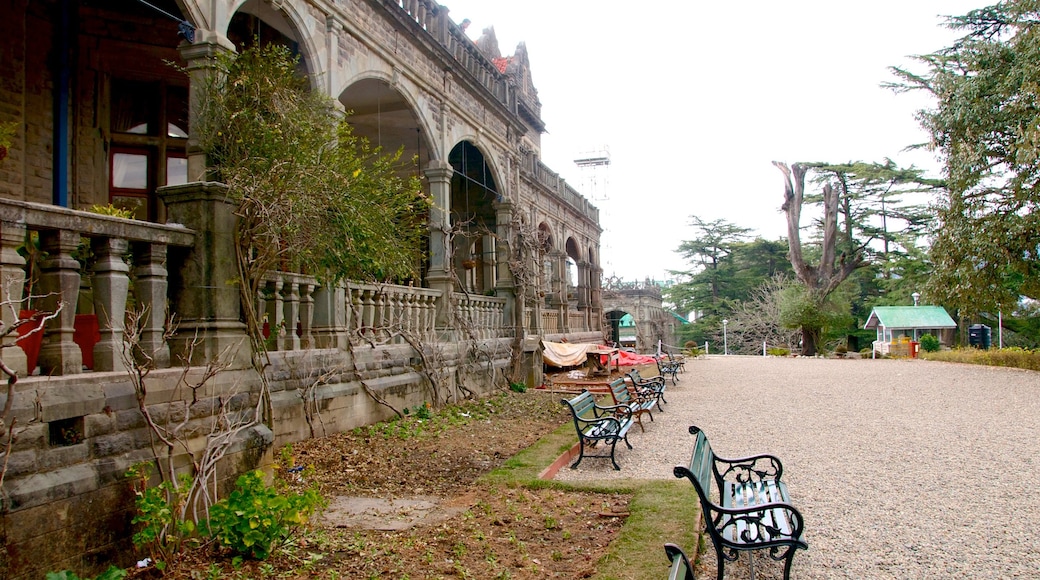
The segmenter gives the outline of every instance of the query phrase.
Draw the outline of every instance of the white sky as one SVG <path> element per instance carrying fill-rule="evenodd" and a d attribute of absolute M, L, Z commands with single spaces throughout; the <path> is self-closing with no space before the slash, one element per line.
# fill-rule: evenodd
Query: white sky
<path fill-rule="evenodd" d="M 595 196 L 581 186 L 592 176 L 572 163 L 585 153 L 607 147 L 612 162 L 604 174 L 608 200 L 597 202 L 605 232 L 601 243 L 605 273 L 629 279 L 665 279 L 667 270 L 685 270 L 689 267 L 675 251 L 682 240 L 692 238 L 691 214 L 708 221 L 721 218 L 773 240 L 785 234 L 782 175 L 770 161 L 881 162 L 885 158 L 937 172 L 938 165 L 929 152 L 902 152 L 906 146 L 927 140 L 912 114 L 930 103 L 921 95 L 897 95 L 879 85 L 893 79 L 888 66 L 921 67 L 908 58 L 950 45 L 956 34 L 940 26 L 940 15 L 960 15 L 996 0 L 752 0 L 735 4 L 659 0 L 646 7 L 615 0 L 442 0 L 454 21 L 472 20 L 468 33 L 475 39 L 485 27 L 493 26 L 504 56 L 511 55 L 520 41 L 526 43 L 548 133 L 542 136 L 542 161 L 588 197 Z"/>

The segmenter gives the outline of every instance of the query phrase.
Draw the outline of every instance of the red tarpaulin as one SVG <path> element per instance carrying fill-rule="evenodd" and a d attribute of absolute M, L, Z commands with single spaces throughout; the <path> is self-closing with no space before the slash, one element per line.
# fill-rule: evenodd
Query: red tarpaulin
<path fill-rule="evenodd" d="M 642 355 L 631 353 L 623 350 L 618 352 L 619 360 L 617 364 L 621 366 L 632 366 L 648 364 L 655 364 L 656 360 L 653 356 L 647 355 Z"/>

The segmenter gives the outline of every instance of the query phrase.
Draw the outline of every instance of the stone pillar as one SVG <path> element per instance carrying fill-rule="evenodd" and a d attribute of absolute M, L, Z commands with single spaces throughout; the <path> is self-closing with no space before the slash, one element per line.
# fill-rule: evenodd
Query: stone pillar
<path fill-rule="evenodd" d="M 134 355 L 147 354 L 151 359 L 151 363 L 154 368 L 168 368 L 170 364 L 170 350 L 164 339 L 168 309 L 168 273 L 166 267 L 167 245 L 158 243 L 133 243 L 135 292 L 138 302 L 138 308 L 142 309 L 141 329 L 139 335 L 139 345 L 141 352 Z"/>
<path fill-rule="evenodd" d="M 592 264 L 590 275 L 590 293 L 591 315 L 591 323 L 590 330 L 602 330 L 604 321 L 603 319 L 602 296 L 602 292 L 601 287 L 603 270 Z"/>
<path fill-rule="evenodd" d="M 234 45 L 225 37 L 209 32 L 204 35 L 200 30 L 196 38 L 204 38 L 194 44 L 183 45 L 179 50 L 185 62 L 190 84 L 189 101 L 189 124 L 196 127 L 206 85 L 211 82 L 210 77 L 216 73 L 216 58 L 222 53 L 234 52 Z M 197 139 L 189 135 L 186 149 L 188 160 L 187 174 L 189 181 L 209 181 L 207 161 L 198 144 Z"/>
<path fill-rule="evenodd" d="M 587 331 L 591 329 L 589 313 L 591 309 L 591 303 L 589 293 L 590 264 L 585 261 L 576 262 L 577 278 L 577 308 L 582 315 L 583 325 L 582 331 Z"/>
<path fill-rule="evenodd" d="M 17 248 L 26 242 L 26 228 L 24 223 L 0 222 L 0 301 L 7 303 L 0 310 L 4 329 L 10 328 L 19 318 L 19 311 L 27 308 L 27 303 L 22 301 L 25 278 L 25 259 L 18 253 Z M 34 369 L 27 369 L 26 353 L 17 344 L 18 333 L 14 332 L 3 337 L 0 352 L 2 359 L 14 372 L 23 377 Z"/>
<path fill-rule="evenodd" d="M 93 269 L 93 304 L 100 332 L 100 339 L 94 348 L 94 371 L 125 371 L 124 353 L 125 349 L 124 330 L 127 297 L 129 286 L 129 267 L 124 260 L 129 246 L 127 240 L 115 238 L 94 238 L 91 243 L 96 259 Z"/>
<path fill-rule="evenodd" d="M 433 200 L 429 215 L 430 254 L 427 281 L 429 288 L 442 291 L 437 303 L 436 327 L 439 331 L 448 329 L 453 283 L 451 274 L 452 256 L 448 232 L 451 227 L 450 220 L 451 198 L 451 179 L 454 172 L 450 165 L 439 161 L 432 161 L 425 172 L 430 184 L 430 194 Z"/>
<path fill-rule="evenodd" d="M 339 38 L 344 28 L 343 24 L 334 15 L 327 15 L 326 20 L 325 75 L 327 83 L 326 87 L 327 94 L 338 102 L 339 76 L 337 63 L 339 51 Z"/>
<path fill-rule="evenodd" d="M 514 239 L 512 230 L 513 204 L 507 201 L 501 201 L 496 204 L 496 235 L 494 239 L 495 249 L 495 264 L 496 272 L 495 295 L 506 299 L 503 316 L 503 323 L 510 331 L 509 336 L 516 336 L 518 332 L 522 333 L 524 324 L 522 320 L 522 316 L 524 305 L 517 304 L 515 280 L 510 268 L 511 252 Z"/>
<path fill-rule="evenodd" d="M 342 284 L 330 287 L 322 285 L 313 290 L 313 329 L 314 343 L 317 348 L 337 348 L 346 349 L 348 344 L 347 333 L 347 314 L 346 293 Z"/>
<path fill-rule="evenodd" d="M 250 348 L 245 325 L 241 321 L 241 303 L 235 241 L 236 218 L 233 213 L 234 206 L 227 198 L 227 186 L 222 183 L 195 183 L 159 188 L 159 194 L 166 204 L 170 222 L 182 224 L 198 233 L 194 244 L 179 263 L 171 264 L 171 309 L 179 321 L 177 332 L 170 345 L 172 354 L 185 356 L 196 333 L 198 340 L 190 365 L 202 364 L 221 356 L 227 348 L 231 368 L 244 368 L 250 365 Z"/>
<path fill-rule="evenodd" d="M 44 296 L 40 300 L 42 311 L 53 312 L 57 310 L 59 303 L 64 301 L 64 308 L 58 316 L 48 321 L 40 354 L 41 375 L 62 375 L 82 373 L 82 356 L 80 348 L 73 340 L 75 319 L 81 276 L 79 262 L 71 256 L 80 244 L 81 238 L 78 232 L 66 230 L 40 232 L 40 249 L 49 256 L 41 262 L 42 273 L 40 282 L 41 292 Z"/>
<path fill-rule="evenodd" d="M 299 280 L 294 277 L 287 277 L 282 289 L 283 318 L 285 329 L 285 333 L 280 340 L 279 350 L 292 351 L 300 349 L 300 339 L 297 333 L 300 313 L 300 301 Z"/>

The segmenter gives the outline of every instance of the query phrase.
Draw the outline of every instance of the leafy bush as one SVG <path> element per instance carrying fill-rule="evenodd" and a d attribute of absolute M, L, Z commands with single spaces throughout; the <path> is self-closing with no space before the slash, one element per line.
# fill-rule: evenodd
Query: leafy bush
<path fill-rule="evenodd" d="M 1040 353 L 1026 349 L 1015 347 L 1010 348 L 983 350 L 972 348 L 959 348 L 951 350 L 934 352 L 928 352 L 925 358 L 932 360 L 1017 368 L 1032 370 L 1040 370 Z"/>
<path fill-rule="evenodd" d="M 191 475 L 183 474 L 175 481 L 164 481 L 157 486 L 147 487 L 152 470 L 148 464 L 140 464 L 128 470 L 127 475 L 132 481 L 132 486 L 136 497 L 135 502 L 137 513 L 132 520 L 132 524 L 142 526 L 131 538 L 136 546 L 146 546 L 152 559 L 160 570 L 174 557 L 180 554 L 187 548 L 186 543 L 194 536 L 196 529 L 194 521 L 184 517 L 182 508 L 188 500 L 192 482 Z"/>
<path fill-rule="evenodd" d="M 210 509 L 209 529 L 211 534 L 221 545 L 237 554 L 265 560 L 280 541 L 284 541 L 296 529 L 304 524 L 312 513 L 323 501 L 316 489 L 312 487 L 301 494 L 289 493 L 283 495 L 275 487 L 266 485 L 262 471 L 256 470 L 244 474 L 238 478 L 235 489 L 226 499 L 219 502 Z"/>
<path fill-rule="evenodd" d="M 922 349 L 927 352 L 936 352 L 940 350 L 940 342 L 936 337 L 927 333 L 920 337 L 919 341 Z"/>
<path fill-rule="evenodd" d="M 527 388 L 526 384 L 521 382 L 511 382 L 509 385 L 510 390 L 514 392 L 522 393 L 526 392 Z"/>
<path fill-rule="evenodd" d="M 785 348 L 774 347 L 767 349 L 767 355 L 772 356 L 785 357 L 789 355 L 790 351 Z"/>
<path fill-rule="evenodd" d="M 127 577 L 127 571 L 112 565 L 102 573 L 95 578 L 95 580 L 117 580 Z M 66 570 L 59 572 L 48 572 L 45 577 L 45 580 L 89 580 L 87 579 L 81 579 L 78 575 L 70 571 Z"/>

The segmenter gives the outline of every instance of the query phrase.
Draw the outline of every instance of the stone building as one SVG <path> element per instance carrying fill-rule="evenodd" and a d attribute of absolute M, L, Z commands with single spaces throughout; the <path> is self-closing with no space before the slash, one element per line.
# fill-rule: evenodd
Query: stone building
<path fill-rule="evenodd" d="M 541 381 L 539 338 L 585 342 L 603 340 L 598 210 L 540 161 L 541 107 L 524 44 L 503 57 L 491 29 L 474 43 L 450 17 L 448 7 L 422 0 L 10 0 L 0 24 L 0 125 L 15 129 L 0 168 L 0 280 L 9 304 L 2 312 L 5 328 L 15 322 L 23 292 L 48 295 L 33 305 L 46 312 L 66 305 L 46 326 L 37 357 L 4 335 L 1 355 L 20 380 L 5 394 L 4 428 L 18 435 L 4 458 L 0 578 L 36 578 L 49 569 L 95 572 L 109 562 L 126 564 L 131 555 L 132 496 L 124 474 L 131 465 L 157 460 L 142 408 L 177 434 L 186 449 L 205 449 L 209 427 L 229 404 L 238 418 L 267 401 L 261 421 L 245 421 L 222 455 L 220 481 L 268 461 L 272 450 L 291 442 L 382 420 L 413 404 L 442 403 L 499 386 L 518 373 L 531 384 Z M 199 105 L 196 88 L 215 54 L 239 49 L 250 39 L 283 44 L 298 54 L 314 90 L 326 92 L 347 111 L 358 135 L 417 160 L 425 192 L 433 199 L 422 279 L 411 285 L 351 283 L 328 287 L 299 272 L 268 272 L 259 301 L 271 328 L 267 396 L 249 362 L 231 246 L 235 220 L 221 183 L 203 181 L 205 161 L 193 145 L 190 119 Z M 145 311 L 139 342 L 154 358 L 146 396 L 132 380 L 124 359 L 124 314 L 128 301 Z M 511 261 L 524 238 L 538 240 L 525 265 L 532 275 L 518 281 Z M 204 374 L 203 363 L 223 356 L 227 367 L 199 388 L 188 388 Z M 85 211 L 108 203 L 134 211 L 135 221 Z M 176 335 L 163 334 L 167 310 L 179 318 Z M 85 266 L 75 257 L 88 245 L 94 257 Z M 184 467 L 188 459 L 179 451 L 170 463 Z"/>

